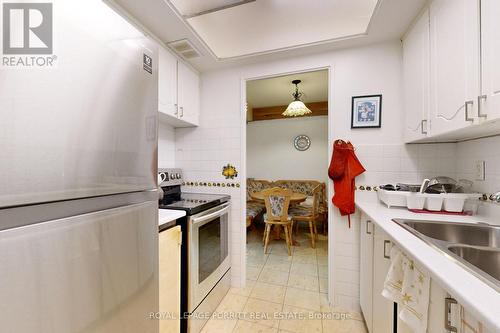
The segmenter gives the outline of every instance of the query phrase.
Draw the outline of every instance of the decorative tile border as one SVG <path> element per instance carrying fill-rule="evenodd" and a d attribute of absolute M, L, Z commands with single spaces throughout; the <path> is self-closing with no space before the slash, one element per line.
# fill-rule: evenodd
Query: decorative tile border
<path fill-rule="evenodd" d="M 236 188 L 240 188 L 240 183 L 230 182 L 225 182 L 197 181 L 191 182 L 193 181 L 189 181 L 181 183 L 183 186 L 202 187 L 207 187 Z"/>
<path fill-rule="evenodd" d="M 363 185 L 358 185 L 360 186 L 355 186 L 355 190 L 358 191 L 372 191 L 377 192 L 379 190 L 379 186 Z"/>

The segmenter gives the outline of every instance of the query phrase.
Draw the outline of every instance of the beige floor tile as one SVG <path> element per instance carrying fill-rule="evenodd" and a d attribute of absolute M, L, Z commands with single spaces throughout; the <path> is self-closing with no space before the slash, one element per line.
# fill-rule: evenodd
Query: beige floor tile
<path fill-rule="evenodd" d="M 328 278 L 328 266 L 320 265 L 318 265 L 318 272 L 319 276 L 324 278 Z"/>
<path fill-rule="evenodd" d="M 212 318 L 206 323 L 201 332 L 202 333 L 232 333 L 237 323 L 237 319 L 228 320 L 224 320 Z"/>
<path fill-rule="evenodd" d="M 237 312 L 242 311 L 249 297 L 237 295 L 236 294 L 228 293 L 221 302 L 218 307 L 217 306 L 216 312 Z"/>
<path fill-rule="evenodd" d="M 247 255 L 246 260 L 247 265 L 256 266 L 262 266 L 266 263 L 268 256 L 269 255 L 259 254 L 254 254 L 250 255 Z"/>
<path fill-rule="evenodd" d="M 328 249 L 326 248 L 316 248 L 316 254 L 319 256 L 328 256 Z"/>
<path fill-rule="evenodd" d="M 250 297 L 268 301 L 278 303 L 282 303 L 285 297 L 285 293 L 286 289 L 284 286 L 280 286 L 261 282 L 257 282 L 254 287 L 250 295 Z"/>
<path fill-rule="evenodd" d="M 277 314 L 282 311 L 283 305 L 282 303 L 276 303 L 250 298 L 247 302 L 245 306 L 243 312 L 247 315 L 243 319 L 247 321 L 270 327 L 278 327 L 278 321 Z"/>
<path fill-rule="evenodd" d="M 247 264 L 247 279 L 256 281 L 257 280 L 262 269 L 262 267 L 258 268 L 260 267 L 248 266 Z"/>
<path fill-rule="evenodd" d="M 320 297 L 320 293 L 316 292 L 299 289 L 288 287 L 286 293 L 284 303 L 286 305 L 292 306 L 319 312 L 321 308 Z"/>
<path fill-rule="evenodd" d="M 233 331 L 233 333 L 277 333 L 278 330 L 277 327 L 272 327 L 264 326 L 254 323 L 242 320 L 239 320 L 236 325 Z"/>
<path fill-rule="evenodd" d="M 318 265 L 316 264 L 304 264 L 292 262 L 290 273 L 293 273 L 314 276 L 318 277 Z"/>
<path fill-rule="evenodd" d="M 292 262 L 294 263 L 309 264 L 317 264 L 317 259 L 315 255 L 294 255 L 293 258 Z"/>
<path fill-rule="evenodd" d="M 314 311 L 310 311 L 295 307 L 285 305 L 283 309 L 283 313 L 284 319 L 280 320 L 279 325 L 279 329 L 284 331 L 296 333 L 322 333 L 322 326 L 321 317 L 318 317 L 319 313 L 315 313 Z"/>
<path fill-rule="evenodd" d="M 318 278 L 310 275 L 307 275 L 295 273 L 291 273 L 288 279 L 288 281 L 287 286 L 299 289 L 301 289 L 318 292 L 319 290 L 319 283 Z"/>
<path fill-rule="evenodd" d="M 305 244 L 301 244 L 301 246 L 295 246 L 293 247 L 294 255 L 303 255 L 301 256 L 307 255 L 311 256 L 316 255 L 316 250 L 312 248 L 311 248 L 310 244 L 304 243 Z"/>
<path fill-rule="evenodd" d="M 247 279 L 246 282 L 246 286 L 243 288 L 230 288 L 229 293 L 230 293 L 242 296 L 246 296 L 248 297 L 253 289 L 254 286 L 256 281 Z"/>
<path fill-rule="evenodd" d="M 328 293 L 328 278 L 319 277 L 319 287 L 320 293 Z"/>
<path fill-rule="evenodd" d="M 347 333 L 367 333 L 367 331 L 364 322 L 355 320 L 344 319 L 340 319 L 334 316 L 332 319 L 329 319 L 324 317 L 322 321 L 323 328 L 323 332 Z"/>
<path fill-rule="evenodd" d="M 272 254 L 272 253 L 268 255 L 268 259 L 266 263 L 273 262 L 287 262 L 291 263 L 293 260 L 293 256 L 284 255 L 280 254 Z"/>
<path fill-rule="evenodd" d="M 317 258 L 318 265 L 326 265 L 324 266 L 328 265 L 328 256 L 324 256 L 318 255 L 320 256 L 316 256 Z"/>
<path fill-rule="evenodd" d="M 271 240 L 272 247 L 267 251 L 272 254 L 284 255 L 288 255 L 288 252 L 287 247 L 285 242 L 281 241 L 276 241 L 272 242 Z M 293 249 L 290 250 L 293 251 Z"/>
<path fill-rule="evenodd" d="M 279 260 L 274 259 L 272 260 L 268 260 L 263 268 L 268 269 L 272 269 L 289 273 L 292 262 L 290 258 L 290 260 L 283 260 L 285 259 Z M 276 256 L 274 257 L 286 258 L 288 257 L 279 256 Z"/>
<path fill-rule="evenodd" d="M 270 268 L 264 268 L 261 272 L 258 279 L 259 282 L 263 282 L 273 284 L 284 286 L 288 285 L 287 284 L 289 273 L 285 271 L 282 271 Z"/>

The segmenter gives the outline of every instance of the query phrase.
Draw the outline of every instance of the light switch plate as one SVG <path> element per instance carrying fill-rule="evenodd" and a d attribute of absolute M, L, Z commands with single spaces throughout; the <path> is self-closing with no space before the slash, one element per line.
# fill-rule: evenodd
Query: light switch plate
<path fill-rule="evenodd" d="M 475 175 L 475 180 L 482 181 L 486 180 L 485 179 L 485 161 L 483 160 L 478 160 L 476 161 L 475 162 L 475 167 L 474 171 Z"/>

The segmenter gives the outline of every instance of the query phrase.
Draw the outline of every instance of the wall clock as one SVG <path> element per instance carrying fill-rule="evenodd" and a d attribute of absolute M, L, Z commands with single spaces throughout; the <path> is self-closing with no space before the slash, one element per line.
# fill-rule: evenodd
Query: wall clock
<path fill-rule="evenodd" d="M 294 146 L 297 150 L 302 151 L 309 149 L 311 142 L 309 137 L 305 135 L 298 135 L 294 140 Z"/>

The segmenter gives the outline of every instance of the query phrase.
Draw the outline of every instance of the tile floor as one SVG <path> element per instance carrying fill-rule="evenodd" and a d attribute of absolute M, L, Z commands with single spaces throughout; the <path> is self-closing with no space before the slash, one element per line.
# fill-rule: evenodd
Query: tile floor
<path fill-rule="evenodd" d="M 202 333 L 304 333 L 366 333 L 366 329 L 360 314 L 330 307 L 327 300 L 327 239 L 320 234 L 315 250 L 311 248 L 309 238 L 304 228 L 294 237 L 300 246 L 293 246 L 292 255 L 288 257 L 285 242 L 272 240 L 267 254 L 263 254 L 262 237 L 262 229 L 247 232 L 247 283 L 245 288 L 232 288 L 216 310 L 216 314 L 207 323 L 203 329 Z"/>

